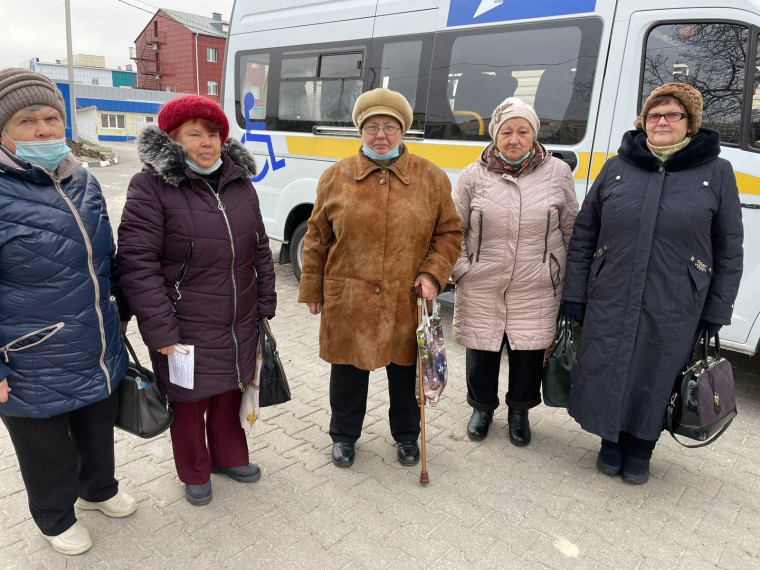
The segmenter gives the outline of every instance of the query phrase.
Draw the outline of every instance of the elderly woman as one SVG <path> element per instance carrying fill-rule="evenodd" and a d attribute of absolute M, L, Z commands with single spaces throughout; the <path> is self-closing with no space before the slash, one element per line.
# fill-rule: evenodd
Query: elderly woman
<path fill-rule="evenodd" d="M 568 313 L 584 326 L 569 404 L 569 413 L 588 431 L 603 438 L 596 465 L 603 474 L 618 475 L 633 485 L 647 482 L 651 455 L 662 429 L 666 406 L 675 378 L 688 359 L 696 331 L 706 329 L 713 336 L 723 324 L 729 324 L 741 277 L 743 232 L 738 191 L 730 162 L 718 157 L 720 150 L 718 133 L 701 128 L 702 95 L 685 83 L 669 83 L 655 89 L 648 97 L 632 131 L 625 133 L 618 155 L 608 160 L 585 200 L 573 231 L 563 296 Z"/>
<path fill-rule="evenodd" d="M 504 100 L 493 112 L 489 126 L 492 143 L 484 150 L 480 158 L 462 171 L 453 197 L 465 232 L 461 254 L 454 267 L 453 278 L 457 285 L 453 330 L 455 340 L 466 347 L 466 377 L 469 403 L 474 409 L 466 431 L 472 440 L 481 440 L 486 437 L 496 409 L 499 405 L 498 384 L 502 348 L 506 346 L 509 363 L 508 390 L 505 397 L 510 441 L 517 446 L 529 445 L 531 438 L 528 410 L 541 402 L 540 387 L 544 352 L 554 338 L 568 243 L 578 208 L 571 171 L 566 163 L 550 155 L 537 139 L 539 120 L 533 107 L 512 96 Z"/>
<path fill-rule="evenodd" d="M 259 467 L 250 463 L 246 436 L 238 420 L 243 388 L 254 379 L 258 319 L 274 317 L 276 304 L 274 267 L 256 193 L 249 179 L 257 172 L 253 157 L 234 139 L 228 138 L 229 124 L 222 110 L 215 102 L 200 96 L 183 96 L 164 105 L 158 114 L 158 126 L 148 126 L 140 135 L 137 148 L 145 169 L 131 179 L 119 232 L 118 262 L 124 292 L 134 309 L 142 336 L 149 350 L 160 385 L 174 409 L 171 437 L 177 474 L 185 486 L 185 497 L 192 505 L 204 505 L 212 500 L 210 473 L 222 473 L 239 482 L 256 482 L 261 474 Z M 194 374 L 189 380 L 171 376 L 168 356 L 188 351 L 186 345 L 194 346 Z"/>
<path fill-rule="evenodd" d="M 360 436 L 366 409 L 369 371 L 386 366 L 390 403 L 389 415 L 391 432 L 397 444 L 397 458 L 402 465 L 415 465 L 420 457 L 417 441 L 420 431 L 418 406 L 415 398 L 416 312 L 412 286 L 421 286 L 423 298 L 433 300 L 446 283 L 459 251 L 462 233 L 450 194 L 451 188 L 447 174 L 426 160 L 411 154 L 401 141 L 412 122 L 412 109 L 401 93 L 379 88 L 362 94 L 356 101 L 352 116 L 363 143 L 357 155 L 343 160 L 326 170 L 320 179 L 316 199 L 305 240 L 299 302 L 307 303 L 311 314 L 321 314 L 320 357 L 331 364 L 330 388 L 332 455 L 333 464 L 344 468 L 354 463 L 355 443 Z"/>
<path fill-rule="evenodd" d="M 115 268 L 113 240 L 105 203 L 97 180 L 72 157 L 65 138 L 65 103 L 54 82 L 38 73 L 20 69 L 0 70 L 0 213 L 0 366 L 0 415 L 15 449 L 34 521 L 56 551 L 70 555 L 83 553 L 93 545 L 87 529 L 76 520 L 74 507 L 100 511 L 111 517 L 124 517 L 134 512 L 138 503 L 120 489 L 114 474 L 114 429 L 119 403 L 117 387 L 126 372 L 127 362 L 116 305 L 110 301 L 112 294 L 121 300 Z M 124 322 L 129 319 L 128 306 L 120 303 Z"/>

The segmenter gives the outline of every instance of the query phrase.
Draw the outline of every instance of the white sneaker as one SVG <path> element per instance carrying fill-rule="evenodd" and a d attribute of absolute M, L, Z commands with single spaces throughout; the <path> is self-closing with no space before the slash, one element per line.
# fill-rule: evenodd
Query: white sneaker
<path fill-rule="evenodd" d="M 76 501 L 75 506 L 84 510 L 98 510 L 110 517 L 117 518 L 125 517 L 135 512 L 137 508 L 137 501 L 130 495 L 124 492 L 120 491 L 113 498 L 100 502 L 91 502 L 80 498 Z"/>
<path fill-rule="evenodd" d="M 76 555 L 88 551 L 92 546 L 92 542 L 88 530 L 77 521 L 71 527 L 62 533 L 56 536 L 51 536 L 43 535 L 51 544 L 54 549 L 59 552 L 66 555 Z"/>

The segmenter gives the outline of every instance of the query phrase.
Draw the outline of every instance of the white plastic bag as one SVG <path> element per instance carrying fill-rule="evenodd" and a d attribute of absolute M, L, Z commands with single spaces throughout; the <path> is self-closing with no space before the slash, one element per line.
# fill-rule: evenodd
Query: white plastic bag
<path fill-rule="evenodd" d="M 260 407 L 259 403 L 260 389 L 260 373 L 262 365 L 262 354 L 259 342 L 257 344 L 256 361 L 254 377 L 253 381 L 246 385 L 243 393 L 239 415 L 241 426 L 244 430 L 251 427 L 256 423 L 260 415 Z"/>

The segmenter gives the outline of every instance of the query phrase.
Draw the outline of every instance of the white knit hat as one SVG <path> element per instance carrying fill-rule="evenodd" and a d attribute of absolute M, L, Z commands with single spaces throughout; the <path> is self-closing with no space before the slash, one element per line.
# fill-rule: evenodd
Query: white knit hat
<path fill-rule="evenodd" d="M 509 97 L 494 109 L 489 126 L 489 134 L 495 142 L 499 130 L 502 124 L 506 121 L 513 118 L 523 118 L 530 124 L 534 132 L 534 137 L 538 133 L 540 126 L 540 121 L 533 107 L 516 97 Z"/>

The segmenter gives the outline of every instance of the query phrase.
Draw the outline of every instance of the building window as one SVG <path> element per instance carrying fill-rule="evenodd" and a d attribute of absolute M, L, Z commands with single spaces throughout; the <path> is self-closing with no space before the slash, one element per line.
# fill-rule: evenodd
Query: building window
<path fill-rule="evenodd" d="M 146 124 L 150 124 L 155 122 L 155 117 L 151 115 L 152 116 L 146 116 L 145 119 Z"/>
<path fill-rule="evenodd" d="M 212 81 L 208 81 L 207 84 L 207 94 L 210 95 L 214 95 L 214 96 L 218 95 L 218 82 Z"/>
<path fill-rule="evenodd" d="M 125 129 L 125 115 L 121 114 L 110 114 L 103 113 L 101 116 L 101 122 L 102 128 L 111 129 Z"/>
<path fill-rule="evenodd" d="M 215 48 L 207 47 L 207 61 L 210 62 L 217 62 L 217 49 Z"/>
<path fill-rule="evenodd" d="M 99 85 L 99 78 L 95 77 L 93 77 L 92 80 L 92 84 L 95 85 Z"/>

